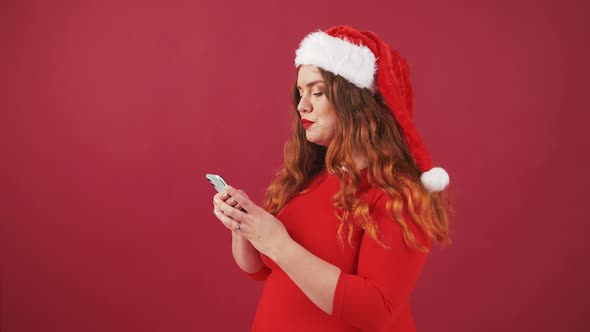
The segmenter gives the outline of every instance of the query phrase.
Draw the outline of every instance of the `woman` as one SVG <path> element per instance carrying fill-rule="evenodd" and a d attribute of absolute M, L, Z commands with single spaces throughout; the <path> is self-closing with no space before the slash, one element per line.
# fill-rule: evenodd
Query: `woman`
<path fill-rule="evenodd" d="M 441 168 L 433 168 L 429 156 L 412 123 L 413 97 L 406 63 L 397 52 L 385 44 L 373 32 L 359 31 L 346 25 L 307 35 L 296 52 L 297 81 L 293 91 L 293 104 L 296 110 L 293 134 L 285 148 L 285 161 L 268 188 L 264 208 L 253 203 L 243 191 L 232 187 L 214 196 L 214 213 L 225 226 L 232 230 L 232 251 L 238 266 L 256 280 L 265 280 L 265 286 L 258 306 L 253 331 L 412 331 L 416 329 L 407 303 L 433 241 L 448 242 L 448 216 L 440 193 L 448 183 L 448 175 Z"/>

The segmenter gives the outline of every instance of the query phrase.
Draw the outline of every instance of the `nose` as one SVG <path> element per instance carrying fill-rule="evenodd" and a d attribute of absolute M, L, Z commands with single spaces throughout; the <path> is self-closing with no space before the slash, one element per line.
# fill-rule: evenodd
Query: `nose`
<path fill-rule="evenodd" d="M 310 112 L 312 111 L 312 106 L 309 100 L 309 98 L 305 93 L 300 99 L 300 100 L 297 106 L 297 111 L 301 113 Z"/>

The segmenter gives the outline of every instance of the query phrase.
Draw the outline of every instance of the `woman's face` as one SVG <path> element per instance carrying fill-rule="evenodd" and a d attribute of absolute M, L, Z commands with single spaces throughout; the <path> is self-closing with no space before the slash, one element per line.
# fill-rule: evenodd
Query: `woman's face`
<path fill-rule="evenodd" d="M 323 77 L 317 67 L 309 65 L 303 65 L 299 68 L 297 80 L 297 87 L 301 98 L 296 110 L 300 113 L 303 128 L 305 129 L 307 140 L 313 143 L 324 146 L 328 146 L 335 136 L 336 126 L 338 120 L 335 112 L 332 106 L 326 97 L 324 92 L 325 86 Z"/>

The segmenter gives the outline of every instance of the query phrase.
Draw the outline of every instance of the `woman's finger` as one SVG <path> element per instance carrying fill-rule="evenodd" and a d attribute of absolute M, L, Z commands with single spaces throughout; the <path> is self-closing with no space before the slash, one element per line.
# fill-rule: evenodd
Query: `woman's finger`
<path fill-rule="evenodd" d="M 214 195 L 214 199 L 217 199 L 221 201 L 226 201 L 231 198 L 231 196 L 227 191 L 223 191 Z"/>
<path fill-rule="evenodd" d="M 235 206 L 237 203 L 229 194 L 221 192 L 214 195 L 213 202 L 215 207 L 217 207 L 221 202 L 225 202 L 229 204 L 231 206 Z M 228 197 L 230 198 L 225 198 Z"/>
<path fill-rule="evenodd" d="M 236 190 L 236 189 L 230 186 L 227 186 L 227 191 L 232 198 L 233 199 L 240 205 L 242 209 L 248 212 L 251 212 L 257 205 L 250 201 L 247 195 L 244 191 L 240 190 Z"/>
<path fill-rule="evenodd" d="M 240 235 L 247 239 L 250 239 L 252 236 L 251 231 L 252 233 L 253 229 L 252 226 L 246 223 L 239 223 L 235 225 L 235 230 L 240 233 Z"/>
<path fill-rule="evenodd" d="M 214 201 L 215 199 L 224 201 L 228 199 L 230 196 L 226 193 L 228 192 L 220 192 L 214 195 Z M 228 196 L 227 198 L 223 198 L 225 197 L 224 194 Z"/>
<path fill-rule="evenodd" d="M 220 211 L 227 216 L 239 222 L 244 222 L 246 219 L 248 215 L 240 210 L 237 209 L 230 205 L 225 202 L 218 202 L 217 207 L 219 211 Z"/>
<path fill-rule="evenodd" d="M 227 203 L 232 206 L 234 206 L 239 203 L 232 197 L 230 197 L 230 198 L 226 200 L 226 204 Z"/>
<path fill-rule="evenodd" d="M 224 224 L 224 226 L 228 227 L 228 225 L 226 225 L 226 220 L 222 217 L 224 217 L 223 213 L 215 208 L 214 208 L 213 212 L 216 217 Z"/>
<path fill-rule="evenodd" d="M 245 212 L 245 208 L 244 210 L 241 205 L 232 197 L 231 197 L 225 202 L 227 203 L 235 208 L 244 212 Z"/>
<path fill-rule="evenodd" d="M 226 215 L 221 211 L 217 210 L 214 210 L 214 213 L 219 220 L 221 221 L 224 226 L 233 231 L 241 230 L 239 229 L 242 227 L 237 227 L 241 224 L 239 222 Z"/>

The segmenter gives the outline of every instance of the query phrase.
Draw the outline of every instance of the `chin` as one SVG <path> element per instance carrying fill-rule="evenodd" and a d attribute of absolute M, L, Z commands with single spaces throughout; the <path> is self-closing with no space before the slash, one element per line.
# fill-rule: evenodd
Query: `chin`
<path fill-rule="evenodd" d="M 318 145 L 327 147 L 330 144 L 318 139 L 314 139 L 307 137 L 307 140 L 311 143 Z"/>

